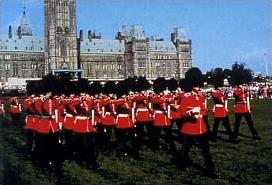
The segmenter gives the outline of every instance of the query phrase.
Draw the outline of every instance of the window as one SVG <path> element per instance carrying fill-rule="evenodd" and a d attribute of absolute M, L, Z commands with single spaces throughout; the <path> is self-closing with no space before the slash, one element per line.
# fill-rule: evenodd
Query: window
<path fill-rule="evenodd" d="M 62 28 L 61 27 L 57 27 L 57 33 L 62 33 Z"/>
<path fill-rule="evenodd" d="M 26 70 L 27 69 L 27 65 L 28 64 L 24 63 L 22 65 L 22 70 Z"/>
<path fill-rule="evenodd" d="M 69 34 L 69 28 L 67 27 L 65 27 L 65 34 Z"/>
<path fill-rule="evenodd" d="M 38 69 L 37 68 L 37 64 L 36 63 L 32 63 L 31 65 L 31 69 L 34 70 Z"/>
<path fill-rule="evenodd" d="M 11 65 L 9 64 L 5 64 L 5 70 L 10 70 Z"/>
<path fill-rule="evenodd" d="M 12 59 L 11 58 L 11 56 L 9 55 L 5 55 L 5 59 L 8 60 Z"/>
<path fill-rule="evenodd" d="M 67 42 L 64 40 L 60 42 L 60 54 L 62 57 L 66 57 L 67 55 Z"/>

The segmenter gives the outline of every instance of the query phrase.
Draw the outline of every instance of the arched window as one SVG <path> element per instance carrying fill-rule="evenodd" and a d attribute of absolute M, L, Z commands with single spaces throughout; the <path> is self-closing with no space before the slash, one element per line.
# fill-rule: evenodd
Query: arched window
<path fill-rule="evenodd" d="M 60 56 L 65 57 L 67 56 L 67 42 L 68 41 L 64 40 L 60 42 Z"/>

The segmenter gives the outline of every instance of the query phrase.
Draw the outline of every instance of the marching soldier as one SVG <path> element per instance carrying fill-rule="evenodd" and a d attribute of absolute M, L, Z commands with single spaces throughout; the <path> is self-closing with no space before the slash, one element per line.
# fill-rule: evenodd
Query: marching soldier
<path fill-rule="evenodd" d="M 94 120 L 96 127 L 96 144 L 100 146 L 103 146 L 104 142 L 103 144 L 103 131 L 104 133 L 103 127 L 101 122 L 102 110 L 102 103 L 101 103 L 99 95 L 97 95 L 99 94 L 95 95 L 94 99 L 94 103 L 93 107 L 94 111 Z"/>
<path fill-rule="evenodd" d="M 228 104 L 227 95 L 217 87 L 215 87 L 215 88 L 212 92 L 212 98 L 214 103 L 213 114 L 214 120 L 214 124 L 212 132 L 212 141 L 216 142 L 218 129 L 219 123 L 222 122 L 229 136 L 229 140 L 232 141 L 233 141 L 233 135 L 231 129 L 230 122 L 229 124 L 228 109 Z"/>
<path fill-rule="evenodd" d="M 53 98 L 52 93 L 53 92 L 47 92 L 44 98 L 41 100 L 39 110 L 40 108 L 41 117 L 38 124 L 34 126 L 37 133 L 38 140 L 38 144 L 40 155 L 42 160 L 50 165 L 58 160 L 58 138 L 59 126 L 56 121 L 56 107 L 57 103 L 55 99 Z"/>
<path fill-rule="evenodd" d="M 74 147 L 75 143 L 74 138 L 74 127 L 75 119 L 77 114 L 76 107 L 80 102 L 79 98 L 77 97 L 73 94 L 71 94 L 70 97 L 65 100 L 65 114 L 63 128 L 64 132 L 65 144 L 66 156 L 68 159 L 74 157 Z"/>
<path fill-rule="evenodd" d="M 133 99 L 134 103 L 133 107 L 135 110 L 135 117 L 136 133 L 137 143 L 139 148 L 140 148 L 143 142 L 144 137 L 145 133 L 145 127 L 146 129 L 148 134 L 151 135 L 152 128 L 152 123 L 153 119 L 152 117 L 151 102 L 149 101 L 149 97 L 147 96 L 142 92 L 138 93 L 137 93 Z"/>
<path fill-rule="evenodd" d="M 204 155 L 205 167 L 206 167 L 204 173 L 208 176 L 214 176 L 215 167 L 210 154 L 210 147 L 209 142 L 208 129 L 203 118 L 203 114 L 205 110 L 203 99 L 199 94 L 199 90 L 200 90 L 199 86 L 202 86 L 203 82 L 203 77 L 201 71 L 197 68 L 191 68 L 186 72 L 185 77 L 187 81 L 188 85 L 188 91 L 181 100 L 180 105 L 181 117 L 185 119 L 180 128 L 180 132 L 184 135 L 183 145 L 180 152 L 180 156 L 177 162 L 178 167 L 182 170 L 184 170 L 190 162 L 189 153 L 191 147 L 197 143 L 197 145 L 202 151 L 203 157 Z"/>
<path fill-rule="evenodd" d="M 105 97 L 101 97 L 102 111 L 101 121 L 103 128 L 103 134 L 102 138 L 106 152 L 110 152 L 110 143 L 112 135 L 113 129 L 115 128 L 116 124 L 115 120 L 116 114 L 116 108 L 113 99 L 113 97 L 109 97 L 103 96 Z"/>
<path fill-rule="evenodd" d="M 21 107 L 21 103 L 20 105 L 18 98 L 16 97 L 14 97 L 10 99 L 10 105 L 9 110 L 11 114 L 12 122 L 15 122 L 20 120 L 21 110 L 22 112 Z"/>
<path fill-rule="evenodd" d="M 172 130 L 170 118 L 170 108 L 167 103 L 165 98 L 164 98 L 162 92 L 161 94 L 153 96 L 152 98 L 153 108 L 153 119 L 154 117 L 153 126 L 153 136 L 152 134 L 153 139 L 154 149 L 158 150 L 162 147 L 160 143 L 161 131 L 162 129 L 165 133 L 166 137 L 166 141 L 169 146 L 169 151 L 175 158 L 176 152 L 176 148 L 173 137 L 172 132 Z"/>
<path fill-rule="evenodd" d="M 129 151 L 129 150 L 126 144 L 127 140 L 130 139 L 132 143 L 132 154 L 134 158 L 135 159 L 139 159 L 139 150 L 137 146 L 136 147 L 135 128 L 135 116 L 134 109 L 131 105 L 130 100 L 124 95 L 125 96 L 121 97 L 115 101 L 117 115 L 116 122 L 116 131 L 117 147 L 116 149 L 117 157 L 122 158 L 128 155 Z"/>
<path fill-rule="evenodd" d="M 35 100 L 34 101 L 35 96 L 33 95 L 32 94 L 29 98 L 25 99 L 25 100 L 23 104 L 24 109 L 25 109 L 27 114 L 25 120 L 25 126 L 27 133 L 26 150 L 26 157 L 30 157 L 34 149 L 33 150 L 34 145 L 35 129 L 35 122 L 36 114 L 34 106 Z"/>
<path fill-rule="evenodd" d="M 81 162 L 84 161 L 88 163 L 88 167 L 95 170 L 98 166 L 97 161 L 96 163 L 95 148 L 94 135 L 96 131 L 94 123 L 93 99 L 86 95 L 81 95 L 81 100 L 79 104 L 76 104 L 76 111 L 77 113 L 75 121 L 74 129 L 76 145 L 75 144 L 76 152 L 76 160 Z"/>
<path fill-rule="evenodd" d="M 204 89 L 199 88 L 201 89 L 197 92 L 199 92 L 199 96 L 202 100 L 203 104 L 203 109 L 204 107 L 203 112 L 203 118 L 207 127 L 208 131 L 208 134 L 211 134 L 211 132 L 208 120 L 208 107 L 207 98 L 207 94 L 202 90 Z"/>
<path fill-rule="evenodd" d="M 254 140 L 259 140 L 260 138 L 257 131 L 254 126 L 251 115 L 251 110 L 249 93 L 250 92 L 246 91 L 241 85 L 234 88 L 233 95 L 235 99 L 235 103 L 234 107 L 235 117 L 234 134 L 234 138 L 236 138 L 238 137 L 240 124 L 242 117 L 245 117 L 245 121 L 246 120 Z"/>

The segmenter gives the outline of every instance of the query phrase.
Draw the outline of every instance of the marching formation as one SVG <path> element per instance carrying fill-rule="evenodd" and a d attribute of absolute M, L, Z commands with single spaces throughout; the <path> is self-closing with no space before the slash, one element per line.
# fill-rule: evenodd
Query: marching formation
<path fill-rule="evenodd" d="M 45 94 L 36 95 L 32 95 L 24 101 L 23 107 L 26 111 L 27 115 L 25 120 L 27 133 L 27 156 L 33 156 L 33 152 L 41 160 L 51 163 L 64 157 L 67 159 L 74 159 L 92 169 L 95 169 L 99 167 L 97 160 L 97 152 L 96 148 L 100 147 L 108 153 L 115 151 L 117 157 L 122 158 L 130 154 L 135 160 L 141 160 L 139 153 L 144 141 L 144 138 L 148 138 L 148 144 L 153 151 L 161 150 L 162 146 L 160 140 L 164 138 L 167 144 L 167 149 L 172 156 L 173 162 L 177 165 L 179 169 L 184 170 L 190 163 L 189 152 L 193 144 L 201 149 L 205 163 L 205 174 L 209 176 L 214 175 L 215 169 L 210 152 L 209 140 L 216 141 L 219 123 L 222 122 L 229 136 L 229 140 L 233 143 L 238 136 L 241 119 L 244 116 L 250 129 L 253 139 L 258 140 L 260 138 L 253 124 L 251 117 L 251 110 L 250 106 L 249 95 L 241 86 L 237 86 L 234 90 L 235 103 L 234 108 L 235 116 L 234 133 L 232 131 L 228 116 L 228 101 L 227 96 L 217 85 L 212 93 L 212 98 L 214 102 L 213 112 L 214 122 L 212 130 L 209 129 L 208 116 L 207 99 L 205 94 L 200 88 L 203 84 L 201 71 L 199 71 L 199 75 L 186 73 L 186 88 L 173 91 L 166 91 L 155 93 L 151 91 L 130 92 L 129 94 L 100 94 L 90 95 L 86 93 L 55 96 L 49 89 Z M 14 99 L 11 100 L 10 111 L 15 120 L 21 110 L 18 100 Z M 182 148 L 177 150 L 174 137 L 172 133 L 173 128 L 178 129 L 182 139 Z M 113 132 L 115 136 L 116 145 L 112 145 Z M 64 146 L 64 153 L 60 154 L 60 145 Z M 163 131 L 166 137 L 161 137 Z M 0 110 L 4 112 L 3 105 Z M 192 68 L 198 72 L 198 69 Z"/>

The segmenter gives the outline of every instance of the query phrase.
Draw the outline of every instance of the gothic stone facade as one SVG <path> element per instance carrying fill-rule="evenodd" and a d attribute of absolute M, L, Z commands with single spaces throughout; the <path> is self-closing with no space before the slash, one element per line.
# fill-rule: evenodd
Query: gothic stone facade
<path fill-rule="evenodd" d="M 77 39 L 76 26 L 76 0 L 44 0 L 45 13 L 45 38 L 36 38 L 32 36 L 32 31 L 27 22 L 26 17 L 25 8 L 23 14 L 21 23 L 18 27 L 16 36 L 14 35 L 10 26 L 8 35 L 0 36 L 0 79 L 3 81 L 10 77 L 25 78 L 39 78 L 53 70 L 75 70 L 80 69 L 84 70 L 83 77 L 90 79 L 113 80 L 118 80 L 126 78 L 130 76 L 144 76 L 148 79 L 156 79 L 157 77 L 174 78 L 178 79 L 183 78 L 185 73 L 192 65 L 192 41 L 186 38 L 184 29 L 176 27 L 171 35 L 171 41 L 165 41 L 161 38 L 157 37 L 146 37 L 141 26 L 135 25 L 129 29 L 124 25 L 116 35 L 116 39 L 103 39 L 100 33 L 89 31 L 85 38 L 81 30 Z"/>

